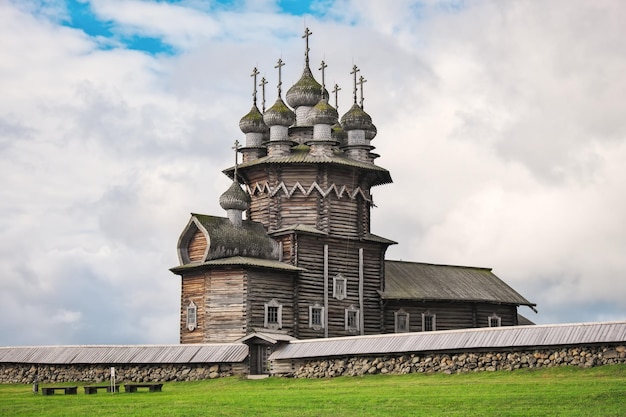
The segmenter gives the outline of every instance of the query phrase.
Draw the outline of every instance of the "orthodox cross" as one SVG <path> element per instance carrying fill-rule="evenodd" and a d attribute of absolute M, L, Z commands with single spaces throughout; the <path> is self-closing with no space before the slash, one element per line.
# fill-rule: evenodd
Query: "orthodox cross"
<path fill-rule="evenodd" d="M 262 111 L 264 114 L 265 110 L 265 85 L 269 82 L 267 81 L 266 80 L 263 76 L 259 85 L 262 89 Z"/>
<path fill-rule="evenodd" d="M 353 92 L 354 102 L 356 105 L 357 101 L 357 74 L 360 70 L 358 69 L 356 65 L 353 65 L 353 70 L 349 73 L 354 75 L 354 85 Z"/>
<path fill-rule="evenodd" d="M 259 73 L 259 72 L 255 66 L 251 75 L 254 79 L 253 88 L 253 102 L 256 107 L 257 97 L 257 76 Z"/>
<path fill-rule="evenodd" d="M 360 89 L 360 106 L 363 110 L 364 97 L 363 96 L 363 84 L 368 81 L 362 76 L 361 75 L 359 79 Z"/>
<path fill-rule="evenodd" d="M 278 68 L 278 96 L 281 97 L 281 91 L 282 93 L 281 86 L 282 88 L 281 70 L 282 66 L 286 65 L 285 64 L 282 60 L 282 59 L 279 58 L 277 65 L 273 68 Z"/>
<path fill-rule="evenodd" d="M 321 61 L 321 67 L 318 69 L 321 70 L 322 76 L 322 96 L 324 96 L 325 84 L 325 68 L 327 68 L 327 63 L 326 65 L 324 61 Z"/>
<path fill-rule="evenodd" d="M 305 50 L 305 62 L 308 67 L 309 61 L 309 36 L 313 35 L 312 34 L 308 27 L 306 29 L 305 27 L 305 32 L 302 38 L 305 38 L 306 49 Z"/>
<path fill-rule="evenodd" d="M 338 91 L 342 90 L 341 89 L 336 83 L 332 92 L 333 92 L 335 96 L 335 108 L 338 112 Z"/>
<path fill-rule="evenodd" d="M 234 144 L 235 145 L 231 148 L 235 150 L 235 159 L 234 178 L 233 176 L 234 181 L 238 181 L 237 175 L 238 161 L 238 154 L 237 154 L 239 147 L 240 144 L 238 140 L 235 140 Z"/>

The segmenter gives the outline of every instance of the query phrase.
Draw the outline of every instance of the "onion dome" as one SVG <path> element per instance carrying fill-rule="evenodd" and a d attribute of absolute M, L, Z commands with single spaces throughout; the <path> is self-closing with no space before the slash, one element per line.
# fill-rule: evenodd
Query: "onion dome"
<path fill-rule="evenodd" d="M 233 181 L 230 187 L 220 196 L 219 201 L 221 207 L 225 210 L 234 210 L 245 211 L 249 206 L 251 199 L 248 193 L 243 190 L 237 181 Z"/>
<path fill-rule="evenodd" d="M 362 130 L 367 131 L 373 126 L 371 118 L 358 104 L 354 103 L 350 110 L 342 116 L 341 120 L 341 124 L 346 131 L 355 130 Z"/>
<path fill-rule="evenodd" d="M 294 108 L 301 106 L 313 107 L 319 102 L 322 97 L 321 91 L 322 87 L 314 78 L 308 65 L 306 65 L 301 78 L 287 91 L 286 96 L 287 103 Z M 329 94 L 324 90 L 324 97 Z"/>
<path fill-rule="evenodd" d="M 249 113 L 242 117 L 239 123 L 240 130 L 244 133 L 265 133 L 268 129 L 268 128 L 263 119 L 263 116 L 259 110 L 256 105 L 253 105 Z"/>
<path fill-rule="evenodd" d="M 336 122 L 331 128 L 331 135 L 333 139 L 337 141 L 340 145 L 346 145 L 347 143 L 347 133 L 343 128 L 339 122 Z"/>
<path fill-rule="evenodd" d="M 263 120 L 267 126 L 291 126 L 295 121 L 296 116 L 294 112 L 285 104 L 280 96 L 279 96 L 277 100 L 273 106 L 267 110 L 263 116 Z"/>
<path fill-rule="evenodd" d="M 365 138 L 368 140 L 372 140 L 377 134 L 377 130 L 376 126 L 372 123 L 370 127 L 370 128 L 365 131 Z"/>
<path fill-rule="evenodd" d="M 308 117 L 308 121 L 314 125 L 319 124 L 334 125 L 338 120 L 338 113 L 336 109 L 327 102 L 329 101 L 325 98 L 322 98 L 311 110 Z"/>

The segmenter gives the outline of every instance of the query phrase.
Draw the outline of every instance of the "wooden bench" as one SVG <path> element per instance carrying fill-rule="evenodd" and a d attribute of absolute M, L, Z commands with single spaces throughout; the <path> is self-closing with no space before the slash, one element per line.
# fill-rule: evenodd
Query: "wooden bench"
<path fill-rule="evenodd" d="M 101 385 L 97 386 L 84 386 L 85 394 L 96 394 L 98 390 L 103 389 L 101 390 L 106 390 L 106 392 L 112 392 L 112 388 L 111 385 Z M 114 392 L 119 392 L 119 385 L 116 384 L 114 387 Z"/>
<path fill-rule="evenodd" d="M 64 391 L 64 394 L 77 394 L 77 391 L 78 387 L 76 386 L 67 386 L 65 387 L 42 387 L 42 395 L 53 395 L 57 390 L 62 391 L 60 390 Z"/>
<path fill-rule="evenodd" d="M 162 383 L 134 383 L 132 384 L 124 384 L 124 388 L 125 392 L 136 392 L 138 388 L 148 388 L 150 392 L 158 392 L 162 391 Z"/>

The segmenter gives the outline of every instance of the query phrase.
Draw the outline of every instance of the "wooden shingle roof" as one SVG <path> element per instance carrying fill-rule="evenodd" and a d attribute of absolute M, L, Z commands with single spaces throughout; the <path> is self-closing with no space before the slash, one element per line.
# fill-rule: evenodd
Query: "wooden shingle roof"
<path fill-rule="evenodd" d="M 337 151 L 331 156 L 313 155 L 309 153 L 309 147 L 306 145 L 299 145 L 292 148 L 290 154 L 282 156 L 266 156 L 250 161 L 238 165 L 238 169 L 244 172 L 247 168 L 267 164 L 334 164 L 358 169 L 368 171 L 372 174 L 372 181 L 371 185 L 379 185 L 391 183 L 393 182 L 390 174 L 388 170 L 369 162 L 365 162 L 345 157 L 342 151 Z M 232 179 L 234 172 L 234 165 L 222 171 Z"/>
<path fill-rule="evenodd" d="M 492 273 L 490 268 L 482 268 L 431 264 L 423 263 L 385 260 L 385 290 L 381 295 L 383 299 L 392 300 L 451 301 L 488 302 L 532 306 L 536 305 L 530 302 Z"/>

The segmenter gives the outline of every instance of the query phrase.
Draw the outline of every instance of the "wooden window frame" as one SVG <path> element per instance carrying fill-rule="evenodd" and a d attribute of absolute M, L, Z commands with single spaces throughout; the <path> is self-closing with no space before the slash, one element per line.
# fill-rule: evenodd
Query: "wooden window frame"
<path fill-rule="evenodd" d="M 422 313 L 422 326 L 421 328 L 422 332 L 432 331 L 436 331 L 436 314 L 433 314 L 428 311 L 424 313 Z"/>
<path fill-rule="evenodd" d="M 264 327 L 272 329 L 282 329 L 282 310 L 283 306 L 274 299 L 269 302 L 264 304 Z M 274 308 L 276 313 L 276 321 L 270 321 L 270 312 L 274 312 Z"/>
<path fill-rule="evenodd" d="M 190 301 L 187 306 L 186 309 L 186 326 L 188 331 L 193 331 L 196 329 L 197 325 L 197 308 L 196 304 L 192 301 Z"/>
<path fill-rule="evenodd" d="M 409 316 L 410 317 L 409 313 L 404 310 L 405 309 L 401 309 L 399 310 L 394 312 L 394 328 L 396 333 L 410 332 Z M 401 318 L 404 318 L 405 328 L 401 329 L 399 325 L 400 323 Z"/>
<path fill-rule="evenodd" d="M 492 315 L 488 317 L 488 327 L 500 327 L 502 326 L 501 321 L 501 317 L 494 313 Z"/>
<path fill-rule="evenodd" d="M 345 309 L 345 331 L 352 334 L 360 332 L 360 311 L 351 304 L 350 308 Z"/>
<path fill-rule="evenodd" d="M 325 316 L 325 308 L 318 303 L 314 305 L 309 306 L 309 327 L 316 330 L 325 329 L 325 324 L 324 320 Z M 319 318 L 319 323 L 315 323 L 313 319 L 316 310 Z"/>
<path fill-rule="evenodd" d="M 344 300 L 347 296 L 347 279 L 340 273 L 333 277 L 333 297 L 338 300 Z"/>

